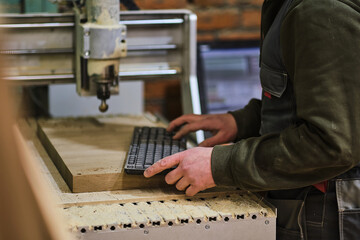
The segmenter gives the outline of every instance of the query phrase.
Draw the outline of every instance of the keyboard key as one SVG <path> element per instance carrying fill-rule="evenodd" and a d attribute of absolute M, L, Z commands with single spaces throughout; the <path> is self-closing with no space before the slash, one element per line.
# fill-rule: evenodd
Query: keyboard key
<path fill-rule="evenodd" d="M 154 159 L 154 163 L 161 159 L 162 159 L 163 149 L 163 147 L 162 142 L 156 144 Z"/>
<path fill-rule="evenodd" d="M 157 129 L 155 128 L 151 128 L 150 130 L 150 134 L 149 139 L 155 139 L 157 135 Z"/>
<path fill-rule="evenodd" d="M 179 148 L 178 144 L 173 144 L 171 148 L 171 155 L 172 155 L 179 152 Z"/>
<path fill-rule="evenodd" d="M 127 164 L 134 164 L 135 162 L 135 156 L 130 156 L 127 162 L 129 163 Z"/>
<path fill-rule="evenodd" d="M 163 153 L 162 158 L 164 158 L 170 155 L 171 153 L 171 145 L 164 145 L 163 149 Z"/>
<path fill-rule="evenodd" d="M 158 131 L 158 135 L 160 135 L 164 136 L 166 132 L 166 129 L 162 128 L 158 128 L 157 133 Z"/>
<path fill-rule="evenodd" d="M 155 148 L 155 141 L 153 140 L 149 140 L 149 142 L 147 148 L 146 156 L 145 161 L 145 165 L 151 165 L 153 164 L 153 160 Z"/>
<path fill-rule="evenodd" d="M 132 145 L 130 148 L 130 152 L 129 150 L 130 154 L 131 155 L 136 155 L 139 149 L 138 145 L 136 144 L 137 145 Z"/>

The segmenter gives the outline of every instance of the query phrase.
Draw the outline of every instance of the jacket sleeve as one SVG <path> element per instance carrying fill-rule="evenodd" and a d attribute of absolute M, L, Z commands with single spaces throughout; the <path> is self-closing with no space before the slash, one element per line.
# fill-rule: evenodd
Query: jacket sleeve
<path fill-rule="evenodd" d="M 245 139 L 229 146 L 216 146 L 213 151 L 211 160 L 213 177 L 217 185 L 235 185 L 247 190 L 254 191 L 296 188 L 310 185 L 336 176 L 348 170 L 360 162 L 360 40 L 360 1 L 332 0 L 304 1 L 296 1 L 296 5 L 291 8 L 283 22 L 280 41 L 282 48 L 283 59 L 293 84 L 297 107 L 297 115 L 301 122 L 296 126 L 292 126 L 277 134 L 271 134 Z"/>
<path fill-rule="evenodd" d="M 236 122 L 238 131 L 236 137 L 235 142 L 240 140 L 243 139 L 256 136 L 259 136 L 260 127 L 261 123 L 261 118 L 260 114 L 261 110 L 261 101 L 258 99 L 251 99 L 247 105 L 242 109 L 235 111 L 229 111 L 229 112 L 234 118 Z"/>

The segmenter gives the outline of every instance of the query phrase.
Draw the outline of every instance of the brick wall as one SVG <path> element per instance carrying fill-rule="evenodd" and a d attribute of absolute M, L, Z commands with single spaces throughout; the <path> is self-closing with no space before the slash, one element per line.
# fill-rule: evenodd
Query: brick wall
<path fill-rule="evenodd" d="M 262 0 L 134 0 L 141 9 L 189 9 L 198 15 L 198 41 L 231 40 L 251 40 L 258 39 L 260 35 L 260 15 Z"/>
<path fill-rule="evenodd" d="M 260 21 L 261 7 L 263 0 L 134 0 L 141 10 L 158 9 L 188 9 L 197 14 L 198 18 L 197 26 L 198 30 L 197 38 L 199 42 L 223 41 L 250 40 L 258 40 L 260 35 Z M 181 114 L 180 89 L 180 85 L 179 81 L 157 81 L 153 82 L 145 83 L 145 110 L 152 112 L 159 112 L 169 119 L 173 119 Z M 126 9 L 122 5 L 122 10 Z"/>

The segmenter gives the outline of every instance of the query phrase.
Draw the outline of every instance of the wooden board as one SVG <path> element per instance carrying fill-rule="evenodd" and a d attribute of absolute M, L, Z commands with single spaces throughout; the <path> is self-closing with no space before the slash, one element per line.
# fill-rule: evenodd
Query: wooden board
<path fill-rule="evenodd" d="M 145 201 L 156 201 L 176 199 L 188 199 L 189 197 L 185 195 L 183 191 L 178 191 L 174 185 L 159 188 L 144 188 L 123 190 L 107 191 L 93 192 L 73 193 L 68 186 L 51 159 L 37 136 L 38 128 L 37 120 L 33 119 L 21 119 L 18 123 L 21 132 L 26 139 L 27 145 L 31 151 L 38 168 L 41 172 L 49 186 L 58 197 L 60 201 L 59 203 L 62 207 L 79 206 L 99 204 L 110 204 Z M 211 188 L 197 194 L 195 197 L 201 197 L 222 196 L 242 192 L 234 187 L 230 188 L 226 187 L 218 187 L 214 188 Z"/>
<path fill-rule="evenodd" d="M 124 166 L 128 149 L 131 142 L 133 129 L 136 126 L 161 126 L 160 123 L 153 122 L 142 116 L 122 116 L 118 117 L 76 118 L 38 120 L 38 136 L 55 165 L 73 193 L 113 190 L 134 189 L 166 186 L 163 175 L 157 176 L 150 179 L 146 179 L 141 175 L 129 175 L 124 172 Z"/>

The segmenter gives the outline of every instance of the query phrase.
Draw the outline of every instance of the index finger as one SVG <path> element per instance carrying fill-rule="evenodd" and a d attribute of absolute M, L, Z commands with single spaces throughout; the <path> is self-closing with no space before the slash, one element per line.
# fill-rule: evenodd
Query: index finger
<path fill-rule="evenodd" d="M 170 132 L 174 130 L 177 127 L 189 122 L 196 121 L 199 117 L 200 115 L 191 114 L 187 114 L 177 118 L 169 123 L 168 128 L 167 126 L 167 131 Z"/>
<path fill-rule="evenodd" d="M 160 160 L 148 168 L 144 171 L 144 177 L 148 178 L 153 176 L 167 169 L 177 165 L 180 163 L 182 153 L 178 153 L 164 158 Z"/>
<path fill-rule="evenodd" d="M 205 118 L 201 121 L 196 121 L 189 123 L 185 125 L 175 134 L 173 138 L 176 139 L 178 139 L 186 135 L 191 132 L 195 132 L 199 130 L 209 130 L 213 128 L 215 128 L 214 127 L 211 121 L 210 121 Z"/>

